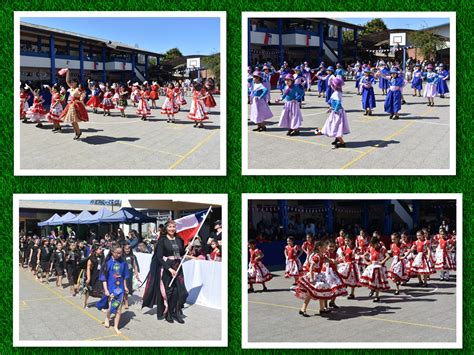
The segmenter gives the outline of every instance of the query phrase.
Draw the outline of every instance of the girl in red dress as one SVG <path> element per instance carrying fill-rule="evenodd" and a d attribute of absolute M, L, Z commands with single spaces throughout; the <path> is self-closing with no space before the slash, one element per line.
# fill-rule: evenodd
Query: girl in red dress
<path fill-rule="evenodd" d="M 28 85 L 23 86 L 25 87 L 20 87 L 20 119 L 23 119 L 24 124 L 25 123 L 27 122 L 26 113 L 29 108 L 28 100 L 30 95 L 30 89 Z"/>
<path fill-rule="evenodd" d="M 408 279 L 408 273 L 405 267 L 405 261 L 404 263 L 405 255 L 402 246 L 399 234 L 397 233 L 392 233 L 391 238 L 392 243 L 390 248 L 389 255 L 393 257 L 391 265 L 388 272 L 389 273 L 389 277 L 396 285 L 396 290 L 394 294 L 397 295 L 399 294 L 399 287 L 402 282 L 406 282 Z"/>
<path fill-rule="evenodd" d="M 89 100 L 87 101 L 86 106 L 90 107 L 93 109 L 93 113 L 97 113 L 97 108 L 100 107 L 101 101 L 100 97 L 101 91 L 101 90 L 94 82 L 89 79 L 88 80 L 88 86 L 91 91 L 91 96 Z"/>
<path fill-rule="evenodd" d="M 151 98 L 151 107 L 152 109 L 156 109 L 158 108 L 156 102 L 159 98 L 159 91 L 160 87 L 157 82 L 152 82 L 151 89 L 149 97 L 150 100 Z"/>
<path fill-rule="evenodd" d="M 263 287 L 263 291 L 267 291 L 266 282 L 272 279 L 272 275 L 261 261 L 264 256 L 260 250 L 256 248 L 256 243 L 252 239 L 249 243 L 249 247 L 250 259 L 248 269 L 248 281 L 249 285 L 248 293 L 255 292 L 253 285 L 261 283 Z"/>
<path fill-rule="evenodd" d="M 401 282 L 401 285 L 405 286 L 411 277 L 411 271 L 410 273 L 412 263 L 414 258 L 414 255 L 412 251 L 412 243 L 409 236 L 408 232 L 403 231 L 401 235 L 401 248 L 402 252 L 405 256 L 403 259 L 404 265 L 406 272 L 406 281 Z"/>
<path fill-rule="evenodd" d="M 331 310 L 327 308 L 325 303 L 328 299 L 332 299 L 338 291 L 338 289 L 330 285 L 323 269 L 325 263 L 329 261 L 328 257 L 325 254 L 325 245 L 321 242 L 316 242 L 315 246 L 315 250 L 310 257 L 310 269 L 306 274 L 298 279 L 297 286 L 292 288 L 291 289 L 295 296 L 303 300 L 303 303 L 298 313 L 304 317 L 311 317 L 307 313 L 307 309 L 308 305 L 311 300 L 319 300 L 319 314 L 322 315 L 329 313 Z"/>
<path fill-rule="evenodd" d="M 87 122 L 89 119 L 87 111 L 84 105 L 83 100 L 85 93 L 80 91 L 78 87 L 78 81 L 75 79 L 70 79 L 69 70 L 61 70 L 66 73 L 66 82 L 70 89 L 70 101 L 67 105 L 58 119 L 54 119 L 54 122 L 59 123 L 71 123 L 75 131 L 75 135 L 74 140 L 78 140 L 82 133 L 79 127 L 79 122 Z"/>
<path fill-rule="evenodd" d="M 355 287 L 361 287 L 360 282 L 360 271 L 358 263 L 354 240 L 349 235 L 345 235 L 345 245 L 341 248 L 342 254 L 341 261 L 338 263 L 337 268 L 338 272 L 346 286 L 349 286 L 351 289 L 351 294 L 346 298 L 351 299 L 355 298 Z"/>
<path fill-rule="evenodd" d="M 151 112 L 150 108 L 148 104 L 148 95 L 145 87 L 141 87 L 141 90 L 135 93 L 135 99 L 139 101 L 138 102 L 137 115 L 141 116 L 141 120 L 145 121 L 147 120 L 147 116 L 151 116 Z"/>
<path fill-rule="evenodd" d="M 127 99 L 128 95 L 128 90 L 124 87 L 120 87 L 119 92 L 119 98 L 117 102 L 117 108 L 119 109 L 121 113 L 121 117 L 126 117 L 125 110 L 128 105 Z"/>
<path fill-rule="evenodd" d="M 342 228 L 339 233 L 338 237 L 336 237 L 336 240 L 337 248 L 343 248 L 345 245 L 345 232 Z"/>
<path fill-rule="evenodd" d="M 423 231 L 420 230 L 416 232 L 417 240 L 412 246 L 412 250 L 415 255 L 414 259 L 412 263 L 410 271 L 412 275 L 417 275 L 419 280 L 419 286 L 423 287 L 427 287 L 427 283 L 428 275 L 435 273 L 430 261 L 431 257 L 431 253 L 428 241 L 425 238 Z"/>
<path fill-rule="evenodd" d="M 48 117 L 48 121 L 53 123 L 53 132 L 59 132 L 61 129 L 60 125 L 56 122 L 61 115 L 63 110 L 63 107 L 61 103 L 61 99 L 58 86 L 54 84 L 52 88 L 45 84 L 45 88 L 49 88 L 51 95 L 51 101 L 50 110 L 47 117 Z"/>
<path fill-rule="evenodd" d="M 174 115 L 179 111 L 179 107 L 176 102 L 176 97 L 177 95 L 174 89 L 174 84 L 170 83 L 169 83 L 167 88 L 166 89 L 166 97 L 165 101 L 162 106 L 161 110 L 161 114 L 166 114 L 167 116 L 167 123 L 171 123 L 169 122 L 175 123 L 175 119 Z"/>
<path fill-rule="evenodd" d="M 208 80 L 207 78 L 205 85 L 204 84 L 204 89 L 206 92 L 205 105 L 207 114 L 208 113 L 210 113 L 211 108 L 216 107 L 217 104 L 212 94 L 215 92 L 215 84 L 213 79 L 209 78 Z"/>
<path fill-rule="evenodd" d="M 327 261 L 324 265 L 323 269 L 323 273 L 325 273 L 328 282 L 332 288 L 336 290 L 335 294 L 334 294 L 329 303 L 329 307 L 335 309 L 339 308 L 335 303 L 336 298 L 339 296 L 346 296 L 348 293 L 344 282 L 338 272 L 337 260 L 338 258 L 336 250 L 336 243 L 332 240 L 326 241 L 326 251 Z"/>
<path fill-rule="evenodd" d="M 294 238 L 291 236 L 287 238 L 287 246 L 285 246 L 284 252 L 286 260 L 285 274 L 285 278 L 294 277 L 294 281 L 295 281 L 293 285 L 296 285 L 298 277 L 301 275 L 301 271 L 302 267 L 299 259 L 300 255 L 301 257 L 302 251 L 299 246 L 294 244 Z"/>
<path fill-rule="evenodd" d="M 440 231 L 441 240 L 440 238 L 436 251 L 436 259 L 435 268 L 440 271 L 440 281 L 449 281 L 449 274 L 450 270 L 456 270 L 456 266 L 451 257 L 452 246 L 449 242 L 447 233 L 443 227 Z"/>
<path fill-rule="evenodd" d="M 313 253 L 315 244 L 314 239 L 314 234 L 310 233 L 306 235 L 306 240 L 302 245 L 302 250 L 306 255 L 305 261 L 303 264 L 303 271 L 305 272 L 309 272 L 310 256 Z"/>
<path fill-rule="evenodd" d="M 43 106 L 44 99 L 43 98 L 40 94 L 40 89 L 36 89 L 35 91 L 34 89 L 34 99 L 33 104 L 28 110 L 26 113 L 26 117 L 30 119 L 35 120 L 37 124 L 36 127 L 41 127 L 43 126 L 41 122 L 42 119 L 44 119 L 47 113 Z"/>
<path fill-rule="evenodd" d="M 180 80 L 177 85 L 176 89 L 177 95 L 176 100 L 179 106 L 183 106 L 187 104 L 187 102 L 184 97 L 184 89 L 183 89 L 181 80 Z"/>
<path fill-rule="evenodd" d="M 209 258 L 211 261 L 215 261 L 220 262 L 221 260 L 221 252 L 218 244 L 219 243 L 214 240 L 213 240 L 210 245 L 212 250 L 209 256 Z"/>
<path fill-rule="evenodd" d="M 193 87 L 193 98 L 188 116 L 188 118 L 195 121 L 194 127 L 204 128 L 203 121 L 208 119 L 208 117 L 205 106 L 204 101 L 205 95 L 207 95 L 203 89 L 201 83 L 196 83 Z"/>
<path fill-rule="evenodd" d="M 388 282 L 387 273 L 385 263 L 390 257 L 384 253 L 377 237 L 372 237 L 370 242 L 371 250 L 365 254 L 370 258 L 367 262 L 367 267 L 361 277 L 360 284 L 368 288 L 375 293 L 375 298 L 372 302 L 380 302 L 379 292 L 390 289 Z"/>

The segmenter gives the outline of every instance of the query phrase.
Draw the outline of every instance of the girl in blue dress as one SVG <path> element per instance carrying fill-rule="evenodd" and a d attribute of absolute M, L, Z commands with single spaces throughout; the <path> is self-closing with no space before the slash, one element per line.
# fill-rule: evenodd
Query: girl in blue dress
<path fill-rule="evenodd" d="M 316 77 L 318 80 L 317 87 L 318 85 L 318 97 L 324 96 L 325 94 L 326 88 L 326 84 L 325 77 L 326 77 L 325 73 L 326 69 L 325 67 L 321 65 L 319 68 L 318 72 L 316 73 Z"/>
<path fill-rule="evenodd" d="M 365 111 L 364 116 L 372 116 L 372 111 L 376 106 L 376 101 L 373 86 L 376 82 L 375 78 L 374 78 L 370 69 L 367 66 L 364 70 L 364 76 L 361 77 L 359 81 L 360 83 L 360 92 L 362 96 L 362 106 Z"/>
<path fill-rule="evenodd" d="M 418 92 L 418 96 L 421 97 L 422 83 L 423 72 L 421 68 L 421 64 L 417 63 L 416 65 L 415 63 L 415 69 L 413 73 L 413 77 L 411 85 L 412 89 L 414 89 L 414 92 L 413 97 L 417 96 L 417 90 Z"/>
<path fill-rule="evenodd" d="M 389 81 L 390 80 L 385 77 L 390 76 L 390 72 L 388 68 L 386 66 L 385 62 L 381 61 L 379 64 L 379 68 L 380 77 L 379 86 L 382 90 L 382 95 L 387 95 L 387 91 L 389 87 Z"/>
<path fill-rule="evenodd" d="M 423 78 L 426 82 L 425 88 L 423 96 L 427 98 L 428 102 L 427 106 L 434 106 L 434 98 L 436 97 L 437 93 L 437 88 L 438 76 L 433 70 L 433 65 L 429 64 L 426 68 L 426 72 L 423 74 Z"/>
<path fill-rule="evenodd" d="M 440 98 L 444 98 L 446 93 L 449 93 L 449 89 L 447 85 L 447 81 L 449 78 L 449 73 L 445 68 L 443 63 L 442 62 L 439 66 L 438 75 L 438 79 L 436 89 L 437 87 L 437 92 L 440 96 Z"/>
<path fill-rule="evenodd" d="M 329 107 L 331 106 L 330 101 L 331 96 L 333 92 L 333 90 L 330 84 L 333 79 L 335 79 L 334 72 L 334 68 L 331 66 L 329 66 L 326 70 L 325 82 L 326 86 L 326 95 L 325 100 Z"/>
<path fill-rule="evenodd" d="M 357 95 L 361 95 L 360 85 L 360 81 L 363 75 L 363 72 L 361 67 L 358 67 L 356 72 L 355 73 L 355 86 L 357 93 Z"/>
<path fill-rule="evenodd" d="M 304 94 L 304 89 L 294 83 L 294 77 L 289 73 L 285 78 L 286 87 L 284 92 L 281 98 L 275 102 L 285 101 L 284 107 L 280 117 L 279 126 L 288 129 L 287 135 L 292 136 L 299 135 L 299 128 L 303 120 L 300 107 L 300 102 Z"/>
<path fill-rule="evenodd" d="M 402 101 L 402 89 L 405 84 L 404 78 L 399 75 L 399 71 L 395 68 L 390 69 L 390 76 L 385 77 L 389 85 L 389 89 L 386 98 L 384 108 L 385 112 L 390 113 L 390 119 L 396 120 L 400 118 L 398 114 L 401 109 Z M 381 80 L 383 78 L 381 75 Z"/>

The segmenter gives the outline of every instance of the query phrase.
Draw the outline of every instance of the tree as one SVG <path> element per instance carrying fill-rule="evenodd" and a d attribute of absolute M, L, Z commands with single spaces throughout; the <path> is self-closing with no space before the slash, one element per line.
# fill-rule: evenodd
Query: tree
<path fill-rule="evenodd" d="M 368 35 L 366 34 L 374 33 L 387 30 L 388 29 L 383 19 L 379 18 L 375 18 L 369 21 L 364 25 L 365 29 L 361 32 L 361 36 Z"/>
<path fill-rule="evenodd" d="M 437 51 L 445 47 L 445 42 L 442 38 L 435 34 L 424 30 L 414 31 L 408 34 L 409 39 L 410 41 L 416 49 L 416 53 L 419 51 L 422 56 L 426 59 L 434 61 L 436 58 Z"/>
<path fill-rule="evenodd" d="M 354 40 L 354 32 L 355 31 L 346 29 L 346 30 L 343 31 L 343 42 L 344 44 L 348 43 L 352 43 Z"/>
<path fill-rule="evenodd" d="M 204 67 L 209 70 L 214 74 L 214 78 L 217 86 L 220 86 L 220 55 L 221 54 L 218 53 L 214 54 L 210 55 L 212 56 L 202 58 L 203 66 Z"/>
<path fill-rule="evenodd" d="M 183 55 L 179 49 L 177 48 L 173 48 L 169 50 L 165 53 L 165 55 L 162 61 L 167 61 L 172 60 L 179 57 L 182 57 Z"/>

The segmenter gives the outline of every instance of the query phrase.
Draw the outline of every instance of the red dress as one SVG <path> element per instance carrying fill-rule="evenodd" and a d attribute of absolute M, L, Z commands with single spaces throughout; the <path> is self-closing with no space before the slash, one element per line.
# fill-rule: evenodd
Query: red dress
<path fill-rule="evenodd" d="M 207 108 L 212 108 L 216 106 L 217 104 L 215 100 L 212 95 L 213 90 L 208 90 L 205 88 L 203 88 L 202 91 L 203 91 L 203 95 L 207 95 L 207 97 L 205 99 L 204 103 Z"/>
<path fill-rule="evenodd" d="M 193 98 L 188 116 L 188 118 L 195 121 L 196 122 L 200 122 L 208 119 L 208 115 L 205 109 L 205 107 L 204 103 L 202 99 L 202 94 L 203 90 L 199 91 L 194 90 L 193 94 Z"/>
<path fill-rule="evenodd" d="M 60 94 L 57 92 L 52 94 L 50 109 L 48 116 L 48 120 L 49 122 L 53 122 L 59 118 L 61 116 L 63 109 L 61 102 L 61 98 Z"/>
<path fill-rule="evenodd" d="M 402 245 L 400 243 L 400 246 L 395 243 L 391 243 L 391 250 L 393 258 L 392 263 L 388 272 L 390 276 L 387 276 L 395 282 L 403 282 L 408 280 L 408 273 L 404 261 L 401 257 L 403 253 Z"/>
<path fill-rule="evenodd" d="M 159 91 L 159 86 L 157 85 L 152 85 L 151 87 L 151 91 L 149 97 L 152 100 L 157 100 L 159 98 L 158 89 Z"/>
<path fill-rule="evenodd" d="M 220 248 L 214 248 L 210 254 L 210 260 L 215 261 L 221 261 L 221 253 L 219 249 Z"/>
<path fill-rule="evenodd" d="M 372 248 L 370 255 L 370 263 L 367 267 L 363 273 L 361 277 L 360 284 L 374 291 L 387 290 L 390 288 L 388 283 L 387 272 L 385 265 L 382 265 L 381 262 L 384 258 L 384 253 L 383 253 Z"/>
<path fill-rule="evenodd" d="M 35 97 L 33 102 L 33 106 L 30 107 L 26 113 L 26 117 L 31 118 L 29 119 L 34 119 L 39 122 L 42 118 L 44 118 L 47 113 L 42 104 L 43 101 L 41 97 Z"/>
<path fill-rule="evenodd" d="M 360 270 L 357 264 L 355 250 L 345 245 L 342 249 L 343 261 L 337 265 L 337 269 L 339 274 L 346 285 L 352 287 L 360 287 Z"/>
<path fill-rule="evenodd" d="M 451 254 L 449 250 L 450 249 L 450 245 L 449 240 L 441 239 L 436 250 L 436 258 L 435 268 L 438 270 L 456 270 L 456 266 L 452 259 Z"/>
<path fill-rule="evenodd" d="M 314 247 L 314 242 L 312 243 L 308 241 L 305 241 L 302 245 L 302 249 L 306 254 L 306 259 L 303 265 L 303 270 L 304 272 L 308 272 L 309 270 L 310 261 L 310 257 L 314 250 L 315 246 Z"/>
<path fill-rule="evenodd" d="M 53 121 L 57 123 L 68 122 L 85 122 L 89 120 L 88 114 L 84 104 L 80 99 L 81 95 L 81 91 L 77 88 L 72 90 L 70 95 L 71 101 L 67 105 L 58 119 L 53 119 Z"/>
<path fill-rule="evenodd" d="M 174 90 L 175 89 L 171 89 L 167 88 L 166 91 L 166 98 L 162 106 L 161 110 L 161 114 L 172 115 L 177 114 L 175 113 L 179 112 L 179 107 L 176 102 L 175 98 L 176 94 Z"/>
<path fill-rule="evenodd" d="M 344 237 L 340 236 L 338 236 L 335 241 L 336 241 L 336 243 L 339 248 L 343 248 L 345 244 L 345 240 Z"/>
<path fill-rule="evenodd" d="M 20 118 L 22 118 L 26 117 L 26 113 L 29 108 L 28 102 L 29 94 L 29 93 L 25 91 L 21 93 L 20 94 Z"/>
<path fill-rule="evenodd" d="M 302 267 L 299 258 L 297 258 L 300 249 L 301 248 L 297 245 L 292 246 L 288 245 L 285 247 L 286 255 L 286 259 L 285 278 L 296 277 L 300 276 Z"/>
<path fill-rule="evenodd" d="M 249 251 L 250 255 L 250 259 L 248 269 L 248 284 L 260 283 L 264 283 L 272 279 L 272 275 L 264 265 L 261 260 L 262 252 L 258 249 L 250 249 Z M 257 257 L 261 257 L 258 259 L 257 261 Z"/>
<path fill-rule="evenodd" d="M 430 258 L 428 254 L 429 254 L 429 248 L 430 243 L 425 240 L 423 241 L 417 240 L 414 244 L 412 248 L 417 252 L 411 265 L 410 271 L 410 275 L 418 275 L 431 274 L 435 273 L 435 271 Z"/>

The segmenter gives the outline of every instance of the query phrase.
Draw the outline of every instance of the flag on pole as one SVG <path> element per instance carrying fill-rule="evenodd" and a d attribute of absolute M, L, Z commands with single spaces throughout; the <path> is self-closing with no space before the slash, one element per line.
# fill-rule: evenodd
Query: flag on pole
<path fill-rule="evenodd" d="M 266 45 L 270 44 L 272 38 L 272 34 L 268 33 L 266 33 L 264 39 L 264 44 Z"/>
<path fill-rule="evenodd" d="M 176 224 L 176 233 L 183 239 L 185 246 L 191 240 L 198 231 L 200 227 L 203 223 L 206 216 L 207 210 L 203 210 L 195 213 L 175 220 Z"/>
<path fill-rule="evenodd" d="M 306 46 L 309 47 L 310 45 L 311 36 L 312 35 L 308 34 L 306 36 Z"/>

